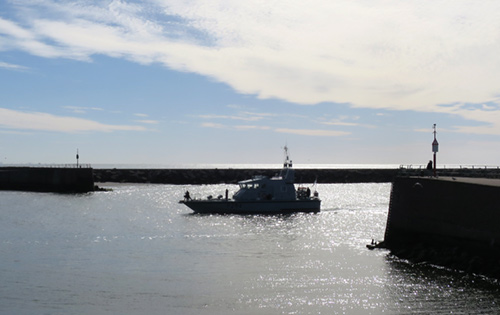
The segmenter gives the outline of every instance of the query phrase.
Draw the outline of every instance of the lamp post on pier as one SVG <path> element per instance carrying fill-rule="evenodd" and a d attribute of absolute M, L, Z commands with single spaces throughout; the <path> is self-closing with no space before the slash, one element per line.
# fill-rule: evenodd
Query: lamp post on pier
<path fill-rule="evenodd" d="M 433 127 L 434 140 L 432 143 L 433 161 L 433 176 L 436 177 L 436 154 L 438 151 L 438 146 L 439 146 L 438 142 L 436 138 L 436 124 L 434 124 Z"/>

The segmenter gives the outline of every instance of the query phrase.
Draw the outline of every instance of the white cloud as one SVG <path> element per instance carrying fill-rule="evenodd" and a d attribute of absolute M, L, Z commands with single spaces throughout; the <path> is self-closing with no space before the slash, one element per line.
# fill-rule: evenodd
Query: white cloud
<path fill-rule="evenodd" d="M 359 126 L 359 123 L 345 122 L 334 120 L 331 121 L 323 122 L 320 123 L 325 125 L 342 126 L 346 126 L 350 127 Z"/>
<path fill-rule="evenodd" d="M 223 125 L 218 123 L 212 123 L 206 122 L 208 123 L 202 123 L 201 126 L 203 127 L 210 128 L 223 129 L 227 127 Z"/>
<path fill-rule="evenodd" d="M 357 126 L 360 124 L 353 121 L 355 121 L 359 120 L 359 117 L 339 116 L 339 117 L 323 121 L 319 122 L 325 125 L 342 126 L 346 126 L 350 127 Z"/>
<path fill-rule="evenodd" d="M 23 70 L 28 70 L 28 68 L 23 66 L 9 63 L 3 62 L 0 61 L 0 68 L 6 69 L 9 70 L 20 70 L 25 71 Z"/>
<path fill-rule="evenodd" d="M 262 98 L 277 98 L 297 103 L 310 104 L 321 102 L 347 103 L 359 107 L 450 113 L 489 124 L 478 129 L 458 128 L 464 132 L 500 134 L 500 122 L 497 112 L 488 108 L 475 111 L 439 106 L 443 104 L 488 102 L 500 93 L 500 59 L 497 54 L 500 49 L 500 2 L 455 0 L 451 6 L 449 1 L 415 1 L 377 0 L 366 2 L 343 0 L 326 2 L 321 0 L 301 1 L 297 0 L 255 1 L 202 0 L 170 1 L 151 0 L 135 4 L 113 1 L 26 2 L 24 19 L 17 21 L 0 18 L 0 50 L 18 49 L 43 57 L 60 57 L 88 60 L 96 53 L 143 63 L 159 62 L 172 69 L 198 73 L 228 84 L 239 92 L 255 94 Z"/>
<path fill-rule="evenodd" d="M 350 117 L 352 116 L 339 116 L 339 117 L 327 120 L 323 119 L 318 121 L 319 124 L 331 126 L 352 127 L 374 128 L 376 128 L 376 126 L 375 125 L 367 124 L 363 124 L 356 121 L 358 121 L 360 117 L 356 116 Z"/>
<path fill-rule="evenodd" d="M 68 110 L 74 113 L 81 114 L 83 114 L 87 112 L 88 111 L 103 111 L 103 109 L 102 108 L 94 107 L 90 107 L 72 106 L 63 106 L 63 108 Z"/>
<path fill-rule="evenodd" d="M 279 128 L 274 131 L 281 133 L 286 133 L 299 135 L 308 136 L 317 136 L 334 137 L 350 135 L 352 133 L 348 132 L 339 131 L 331 130 L 323 130 L 301 129 L 293 129 L 283 128 Z"/>
<path fill-rule="evenodd" d="M 156 120 L 137 120 L 135 121 L 140 123 L 147 124 L 157 124 L 160 122 Z"/>
<path fill-rule="evenodd" d="M 249 130 L 270 130 L 279 133 L 283 133 L 299 135 L 306 136 L 334 137 L 350 135 L 352 133 L 348 132 L 331 130 L 307 129 L 298 129 L 282 128 L 278 128 L 274 129 L 268 126 L 242 125 L 236 125 L 234 126 L 208 122 L 206 123 L 201 123 L 202 127 L 218 129 L 223 129 L 244 131 Z"/>
<path fill-rule="evenodd" d="M 267 126 L 246 125 L 225 125 L 218 123 L 207 122 L 201 124 L 202 127 L 218 129 L 239 130 L 239 131 L 254 130 L 271 130 L 271 127 Z"/>
<path fill-rule="evenodd" d="M 0 108 L 0 128 L 20 130 L 30 130 L 47 131 L 71 133 L 80 132 L 91 132 L 134 131 L 145 131 L 146 129 L 140 126 L 126 125 L 109 125 L 90 120 L 72 117 L 58 116 L 40 112 L 27 112 L 11 110 L 11 109 Z"/>
<path fill-rule="evenodd" d="M 272 129 L 268 126 L 264 126 L 246 125 L 240 125 L 233 127 L 238 130 L 269 130 Z"/>
<path fill-rule="evenodd" d="M 212 114 L 208 115 L 199 115 L 198 117 L 202 118 L 203 119 L 226 119 L 233 120 L 252 121 L 258 121 L 263 119 L 263 115 L 254 115 L 256 114 L 233 116 L 235 115 L 215 115 Z"/>

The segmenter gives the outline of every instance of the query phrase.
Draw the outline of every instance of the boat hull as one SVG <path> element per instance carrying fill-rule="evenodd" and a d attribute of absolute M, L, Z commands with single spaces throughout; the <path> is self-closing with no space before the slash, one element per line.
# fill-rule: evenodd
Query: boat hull
<path fill-rule="evenodd" d="M 183 203 L 196 213 L 229 214 L 285 214 L 299 212 L 320 212 L 320 199 L 294 200 L 290 201 L 270 200 L 244 201 L 227 200 L 223 199 L 221 200 L 199 200 L 179 201 Z"/>

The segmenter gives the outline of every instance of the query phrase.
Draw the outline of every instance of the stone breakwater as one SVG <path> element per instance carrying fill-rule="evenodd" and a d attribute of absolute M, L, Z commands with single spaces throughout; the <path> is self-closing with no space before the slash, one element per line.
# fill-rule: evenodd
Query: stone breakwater
<path fill-rule="evenodd" d="M 95 190 L 92 169 L 88 167 L 81 168 L 71 167 L 0 167 L 0 190 L 12 190 L 29 191 L 46 192 L 81 193 Z"/>
<path fill-rule="evenodd" d="M 271 177 L 279 173 L 280 169 L 93 169 L 94 182 L 102 182 L 142 183 L 177 184 L 235 184 L 239 181 L 247 179 L 257 175 L 262 175 Z M 295 179 L 296 183 L 334 183 L 384 183 L 393 182 L 397 176 L 428 176 L 431 174 L 425 170 L 419 169 L 405 169 L 295 169 Z M 438 176 L 482 177 L 489 178 L 500 178 L 500 169 L 438 169 Z"/>
<path fill-rule="evenodd" d="M 94 169 L 94 181 L 99 182 L 159 183 L 166 184 L 235 184 L 239 181 L 245 180 L 255 176 L 260 175 L 272 177 L 279 173 L 279 169 Z M 326 169 L 295 169 L 295 179 L 296 183 L 330 183 L 381 182 L 390 182 L 399 171 L 394 169 L 378 170 L 354 170 Z"/>
<path fill-rule="evenodd" d="M 482 274 L 500 279 L 500 232 L 499 228 L 500 218 L 500 179 L 452 177 L 426 178 L 422 177 L 397 177 L 393 183 L 392 188 L 384 241 L 380 245 L 391 250 L 391 254 L 419 263 L 426 262 L 468 272 Z"/>

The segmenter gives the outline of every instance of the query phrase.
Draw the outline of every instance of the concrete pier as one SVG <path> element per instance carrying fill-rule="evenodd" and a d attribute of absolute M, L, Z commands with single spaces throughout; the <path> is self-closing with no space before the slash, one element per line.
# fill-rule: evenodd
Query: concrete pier
<path fill-rule="evenodd" d="M 383 245 L 398 256 L 419 262 L 423 261 L 467 271 L 480 273 L 500 278 L 500 179 L 445 177 L 434 178 L 422 177 L 397 177 L 394 182 L 392 188 L 384 241 Z"/>
<path fill-rule="evenodd" d="M 70 167 L 2 167 L 0 170 L 0 190 L 16 190 L 27 191 L 50 192 L 88 192 L 94 190 L 93 170 L 89 167 L 82 168 Z"/>

